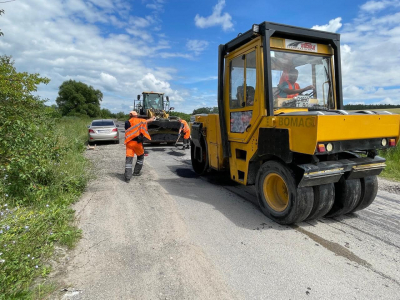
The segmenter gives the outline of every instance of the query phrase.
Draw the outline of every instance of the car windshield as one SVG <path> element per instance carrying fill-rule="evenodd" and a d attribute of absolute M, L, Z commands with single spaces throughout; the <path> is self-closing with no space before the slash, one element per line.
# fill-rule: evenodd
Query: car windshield
<path fill-rule="evenodd" d="M 164 109 L 163 106 L 163 95 L 161 94 L 144 94 L 144 107 L 146 108 L 162 110 Z"/>
<path fill-rule="evenodd" d="M 302 108 L 307 107 L 312 108 L 325 109 L 334 107 L 332 84 L 331 63 L 331 57 L 329 56 L 302 54 L 280 51 L 271 51 L 272 89 L 273 87 L 274 105 L 274 109 L 285 108 Z"/>
<path fill-rule="evenodd" d="M 104 121 L 93 121 L 91 126 L 95 127 L 98 126 L 114 126 L 114 122 L 112 121 L 106 121 L 102 120 Z"/>

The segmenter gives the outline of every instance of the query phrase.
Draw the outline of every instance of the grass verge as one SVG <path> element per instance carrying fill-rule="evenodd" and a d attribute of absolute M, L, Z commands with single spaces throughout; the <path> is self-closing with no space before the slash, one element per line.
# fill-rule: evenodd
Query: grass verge
<path fill-rule="evenodd" d="M 396 146 L 398 147 L 390 148 L 384 151 L 380 151 L 379 155 L 385 158 L 386 158 L 386 165 L 387 165 L 385 169 L 381 174 L 382 177 L 393 180 L 400 181 L 400 145 Z"/>
<path fill-rule="evenodd" d="M 5 174 L 9 170 L 3 169 L 4 178 L 0 179 L 1 188 L 0 203 L 0 299 L 41 299 L 51 287 L 42 284 L 32 288 L 34 280 L 39 277 L 45 277 L 51 270 L 49 261 L 53 254 L 55 245 L 62 245 L 73 248 L 82 233 L 73 224 L 74 212 L 69 206 L 76 201 L 84 189 L 89 178 L 89 162 L 82 156 L 87 138 L 87 126 L 91 120 L 76 118 L 62 118 L 55 123 L 54 133 L 57 137 L 57 142 L 55 146 L 59 150 L 54 159 L 49 159 L 46 164 L 46 184 L 38 184 L 34 183 L 29 188 L 35 196 L 27 201 L 7 194 L 7 189 L 12 190 L 13 181 Z"/>

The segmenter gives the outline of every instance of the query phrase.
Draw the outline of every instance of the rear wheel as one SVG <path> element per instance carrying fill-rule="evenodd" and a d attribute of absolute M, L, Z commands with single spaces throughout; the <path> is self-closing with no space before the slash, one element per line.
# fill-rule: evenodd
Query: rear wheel
<path fill-rule="evenodd" d="M 202 135 L 200 139 L 200 144 L 201 148 L 195 146 L 192 140 L 190 143 L 191 154 L 191 158 L 192 166 L 195 172 L 200 175 L 204 175 L 207 172 L 208 168 L 208 156 L 205 138 Z"/>
<path fill-rule="evenodd" d="M 316 219 L 320 218 L 326 215 L 331 209 L 334 203 L 335 199 L 335 188 L 333 183 L 329 183 L 331 184 L 326 184 L 313 187 L 314 196 L 314 200 L 313 207 L 310 213 L 306 220 Z"/>
<path fill-rule="evenodd" d="M 280 224 L 292 224 L 305 220 L 310 213 L 313 207 L 313 189 L 309 187 L 298 188 L 295 179 L 293 172 L 286 166 L 276 161 L 268 161 L 262 165 L 258 172 L 256 180 L 256 188 L 259 204 L 262 211 L 266 216 Z"/>
<path fill-rule="evenodd" d="M 335 184 L 335 200 L 331 210 L 328 212 L 327 217 L 335 217 L 346 214 L 352 211 L 356 207 L 360 200 L 361 194 L 361 184 L 360 179 L 356 179 L 346 180 L 341 177 L 340 181 Z"/>
<path fill-rule="evenodd" d="M 361 179 L 361 195 L 360 200 L 356 206 L 352 211 L 353 212 L 361 210 L 369 206 L 374 200 L 377 194 L 378 190 L 378 183 L 377 176 L 370 176 L 362 178 Z"/>

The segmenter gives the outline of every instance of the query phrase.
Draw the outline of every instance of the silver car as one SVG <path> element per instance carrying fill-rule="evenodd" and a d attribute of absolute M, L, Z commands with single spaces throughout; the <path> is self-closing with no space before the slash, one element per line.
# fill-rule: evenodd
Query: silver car
<path fill-rule="evenodd" d="M 114 141 L 114 143 L 119 144 L 119 133 L 118 129 L 119 125 L 116 125 L 114 121 L 110 119 L 107 119 L 103 120 L 93 120 L 90 126 L 88 126 L 88 143 L 91 144 L 97 141 Z"/>

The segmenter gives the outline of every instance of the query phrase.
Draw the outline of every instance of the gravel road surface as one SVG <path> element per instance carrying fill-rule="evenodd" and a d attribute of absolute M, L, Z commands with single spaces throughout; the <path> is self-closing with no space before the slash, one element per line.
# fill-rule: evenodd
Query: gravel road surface
<path fill-rule="evenodd" d="M 65 290 L 56 292 L 51 299 L 400 299 L 400 199 L 398 184 L 383 181 L 384 190 L 380 190 L 374 203 L 367 209 L 345 217 L 300 223 L 296 226 L 281 226 L 267 219 L 254 204 L 255 196 L 254 187 L 246 187 L 232 183 L 226 174 L 213 174 L 207 177 L 198 177 L 192 170 L 190 163 L 190 153 L 165 145 L 144 147 L 149 154 L 146 158 L 142 176 L 133 178 L 128 185 L 123 179 L 125 148 L 121 145 L 107 144 L 98 145 L 94 151 L 87 151 L 88 158 L 93 161 L 97 178 L 90 183 L 82 198 L 74 207 L 83 236 L 76 249 L 67 255 L 66 265 L 60 268 L 56 277 Z"/>

